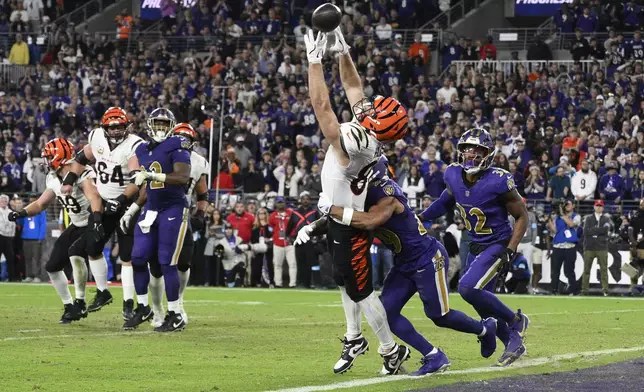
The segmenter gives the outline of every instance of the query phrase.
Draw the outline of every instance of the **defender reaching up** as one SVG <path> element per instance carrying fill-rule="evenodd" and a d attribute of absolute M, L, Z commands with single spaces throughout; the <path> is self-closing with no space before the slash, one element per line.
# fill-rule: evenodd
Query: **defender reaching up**
<path fill-rule="evenodd" d="M 410 357 L 410 349 L 396 343 L 388 324 L 385 309 L 373 290 L 370 253 L 371 235 L 367 231 L 349 227 L 353 211 L 364 211 L 368 177 L 380 154 L 381 143 L 392 142 L 402 137 L 406 133 L 408 121 L 406 111 L 396 99 L 377 96 L 372 100 L 365 97 L 360 78 L 349 54 L 349 48 L 341 31 L 338 27 L 333 33 L 337 43 L 330 49 L 339 53 L 340 72 L 343 86 L 355 117 L 354 121 L 340 124 L 332 109 L 321 63 L 326 50 L 327 34 L 319 32 L 316 38 L 311 30 L 305 38 L 309 68 L 309 92 L 313 108 L 322 132 L 330 144 L 325 159 L 321 176 L 323 192 L 331 199 L 332 204 L 344 208 L 343 220 L 329 219 L 327 240 L 334 264 L 334 279 L 340 288 L 347 324 L 342 355 L 334 367 L 334 373 L 343 373 L 350 369 L 357 356 L 367 351 L 368 343 L 361 333 L 361 311 L 365 313 L 368 322 L 380 341 L 379 352 L 383 358 L 383 374 L 396 374 L 405 360 Z"/>

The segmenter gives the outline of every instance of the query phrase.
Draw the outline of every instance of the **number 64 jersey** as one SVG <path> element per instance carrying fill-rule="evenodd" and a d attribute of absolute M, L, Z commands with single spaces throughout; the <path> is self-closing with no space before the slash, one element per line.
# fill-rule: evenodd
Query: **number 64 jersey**
<path fill-rule="evenodd" d="M 97 191 L 104 200 L 116 198 L 122 194 L 126 187 L 130 183 L 131 175 L 128 166 L 128 160 L 135 155 L 136 147 L 144 141 L 139 137 L 132 134 L 128 134 L 124 141 L 112 149 L 106 137 L 105 132 L 102 128 L 95 128 L 89 135 L 88 142 L 95 160 L 95 165 L 97 173 Z"/>
<path fill-rule="evenodd" d="M 96 178 L 95 172 L 91 168 L 87 167 L 72 186 L 72 191 L 70 195 L 63 195 L 61 192 L 62 181 L 53 170 L 46 175 L 46 188 L 54 192 L 59 202 L 67 211 L 72 224 L 77 227 L 83 227 L 87 226 L 90 213 L 90 201 L 85 195 L 80 185 L 86 180 Z"/>

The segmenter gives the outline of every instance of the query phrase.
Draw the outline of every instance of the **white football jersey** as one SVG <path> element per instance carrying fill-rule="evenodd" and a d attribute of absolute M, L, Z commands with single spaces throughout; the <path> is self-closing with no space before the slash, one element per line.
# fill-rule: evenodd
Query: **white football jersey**
<path fill-rule="evenodd" d="M 352 208 L 356 211 L 363 212 L 367 191 L 368 176 L 381 153 L 380 143 L 356 122 L 341 123 L 340 134 L 342 148 L 348 155 L 350 159 L 348 166 L 342 167 L 338 161 L 333 146 L 330 146 L 326 154 L 321 173 L 322 190 L 336 206 Z"/>
<path fill-rule="evenodd" d="M 97 174 L 97 189 L 102 198 L 106 200 L 116 198 L 123 193 L 126 187 L 131 181 L 131 175 L 128 169 L 128 160 L 135 155 L 135 150 L 138 145 L 144 141 L 141 138 L 133 134 L 129 134 L 124 141 L 112 150 L 106 136 L 105 131 L 101 128 L 96 128 L 89 135 L 88 142 L 96 162 L 95 166 Z"/>
<path fill-rule="evenodd" d="M 188 189 L 186 195 L 189 202 L 192 206 L 192 195 L 196 185 L 200 179 L 202 175 L 207 175 L 209 170 L 209 164 L 207 160 L 196 152 L 192 151 L 191 154 L 191 166 L 190 181 Z"/>
<path fill-rule="evenodd" d="M 78 227 L 83 227 L 87 226 L 90 213 L 90 201 L 85 195 L 80 185 L 84 181 L 88 179 L 95 179 L 96 175 L 94 171 L 91 167 L 86 167 L 86 169 L 72 186 L 72 191 L 70 195 L 62 195 L 61 190 L 62 182 L 53 170 L 46 175 L 46 188 L 52 190 L 56 196 L 59 202 L 67 211 L 72 224 Z"/>

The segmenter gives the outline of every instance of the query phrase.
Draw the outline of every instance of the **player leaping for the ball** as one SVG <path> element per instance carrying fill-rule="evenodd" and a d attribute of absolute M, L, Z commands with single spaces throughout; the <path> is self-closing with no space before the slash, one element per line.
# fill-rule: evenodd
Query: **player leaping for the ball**
<path fill-rule="evenodd" d="M 209 171 L 209 164 L 205 158 L 193 151 L 193 147 L 196 143 L 197 135 L 193 127 L 186 123 L 179 123 L 174 128 L 173 135 L 185 138 L 189 143 L 191 167 L 190 181 L 186 195 L 189 204 L 191 204 L 193 191 L 195 192 L 197 201 L 197 211 L 192 215 L 188 231 L 185 236 L 178 264 L 178 272 L 180 281 L 179 298 L 179 303 L 181 310 L 181 314 L 186 325 L 188 324 L 188 318 L 183 305 L 183 295 L 190 276 L 190 269 L 194 246 L 193 241 L 192 229 L 201 230 L 205 228 L 205 212 L 208 206 L 208 188 L 206 178 Z M 162 326 L 164 320 L 163 299 L 164 286 L 163 281 L 163 273 L 157 260 L 153 260 L 150 264 L 151 277 L 149 286 L 154 314 L 152 325 L 155 328 Z M 121 219 L 121 228 L 124 232 L 128 232 L 133 218 L 145 203 L 147 196 L 143 188 L 140 197 L 129 208 Z"/>
<path fill-rule="evenodd" d="M 140 186 L 144 185 L 147 199 L 134 230 L 134 241 L 136 245 L 132 253 L 135 287 L 138 305 L 132 318 L 124 323 L 123 329 L 133 329 L 153 316 L 153 312 L 150 308 L 147 295 L 150 278 L 148 263 L 156 255 L 164 277 L 166 295 L 168 302 L 168 312 L 162 325 L 154 330 L 158 332 L 178 331 L 185 328 L 179 298 L 180 284 L 177 266 L 189 224 L 189 213 L 186 189 L 190 181 L 191 165 L 189 143 L 185 138 L 171 136 L 176 122 L 173 113 L 163 108 L 157 108 L 151 113 L 148 122 L 148 133 L 152 141 L 141 143 L 136 149 L 135 153 L 143 169 L 135 175 L 135 185 Z"/>
<path fill-rule="evenodd" d="M 467 302 L 471 304 L 482 318 L 493 317 L 498 320 L 497 335 L 505 346 L 505 350 L 498 363 L 499 366 L 507 366 L 525 353 L 524 338 L 530 321 L 519 309 L 516 313 L 493 294 L 496 278 L 500 270 L 509 266 L 513 259 L 518 245 L 525 233 L 528 222 L 528 214 L 524 203 L 516 188 L 512 175 L 503 169 L 491 167 L 494 160 L 495 152 L 494 141 L 485 129 L 473 128 L 464 133 L 457 144 L 458 162 L 447 167 L 444 176 L 446 187 L 439 199 L 419 215 L 423 221 L 434 220 L 456 207 L 472 237 L 466 264 L 466 270 L 459 283 L 459 293 Z M 514 230 L 509 221 L 509 214 L 515 218 Z"/>
<path fill-rule="evenodd" d="M 383 156 L 374 168 L 374 175 L 370 181 L 366 202 L 366 212 L 354 212 L 351 221 L 351 226 L 359 229 L 374 231 L 381 242 L 394 252 L 394 265 L 386 277 L 380 298 L 387 312 L 387 316 L 392 332 L 423 355 L 421 368 L 411 375 L 420 376 L 442 371 L 450 365 L 448 358 L 440 349 L 436 348 L 421 335 L 401 312 L 406 303 L 417 293 L 423 303 L 425 313 L 437 326 L 477 335 L 481 344 L 481 355 L 486 358 L 492 355 L 496 348 L 496 319 L 490 318 L 480 321 L 474 319 L 457 310 L 450 308 L 447 275 L 449 260 L 446 250 L 442 244 L 427 233 L 427 231 L 408 204 L 408 200 L 397 183 L 387 176 L 387 159 Z M 321 211 L 337 219 L 344 217 L 344 207 L 332 206 L 325 194 L 321 194 L 318 205 Z M 300 229 L 296 242 L 306 242 L 315 226 L 323 226 L 324 222 L 315 222 Z"/>
<path fill-rule="evenodd" d="M 131 255 L 133 244 L 133 237 L 131 233 L 124 233 L 119 228 L 119 220 L 139 189 L 132 182 L 133 175 L 139 170 L 139 164 L 134 152 L 136 148 L 144 140 L 129 132 L 130 122 L 124 109 L 117 107 L 110 107 L 101 118 L 101 127 L 95 129 L 90 132 L 87 145 L 77 154 L 71 170 L 63 180 L 63 190 L 68 193 L 71 189 L 70 184 L 73 184 L 88 164 L 94 164 L 98 173 L 97 187 L 105 208 L 102 224 L 105 231 L 100 237 L 89 236 L 86 240 L 90 268 L 97 284 L 97 294 L 87 310 L 93 312 L 112 302 L 112 296 L 107 287 L 107 266 L 103 251 L 106 243 L 115 231 L 117 232 L 119 248 L 119 256 L 122 262 L 121 276 L 123 291 L 123 318 L 127 320 L 133 316 L 134 283 L 131 262 Z"/>
<path fill-rule="evenodd" d="M 103 207 L 101 198 L 98 193 L 94 182 L 95 174 L 91 168 L 87 167 L 71 186 L 71 192 L 63 194 L 62 189 L 62 180 L 71 170 L 71 161 L 74 155 L 74 146 L 64 138 L 50 140 L 43 149 L 42 155 L 46 162 L 49 171 L 46 178 L 46 189 L 38 199 L 19 211 L 10 213 L 8 219 L 14 221 L 21 217 L 35 216 L 48 207 L 56 197 L 59 202 L 67 211 L 72 223 L 66 228 L 56 240 L 52 251 L 46 265 L 46 270 L 56 290 L 64 305 L 64 312 L 60 320 L 60 324 L 67 324 L 88 316 L 85 301 L 85 289 L 88 273 L 85 261 L 87 254 L 83 239 L 86 235 L 99 236 L 100 228 L 100 217 Z M 72 266 L 76 299 L 73 303 L 64 269 L 70 260 Z M 100 215 L 93 222 L 90 226 L 90 206 L 93 215 Z"/>
<path fill-rule="evenodd" d="M 350 369 L 357 356 L 367 351 L 368 343 L 361 333 L 361 311 L 365 314 L 367 321 L 381 343 L 378 351 L 383 358 L 383 374 L 396 374 L 405 360 L 410 356 L 410 349 L 396 343 L 388 324 L 385 308 L 373 290 L 370 251 L 372 239 L 370 232 L 350 227 L 352 211 L 363 211 L 366 196 L 367 174 L 380 156 L 381 143 L 396 141 L 406 134 L 408 121 L 406 110 L 395 98 L 378 96 L 373 100 L 365 98 L 359 74 L 349 54 L 349 48 L 339 27 L 331 33 L 335 35 L 336 42 L 332 50 L 339 52 L 340 73 L 343 86 L 355 117 L 354 121 L 340 124 L 332 109 L 321 63 L 326 50 L 327 34 L 319 32 L 316 38 L 311 31 L 305 38 L 309 68 L 309 95 L 321 130 L 330 145 L 325 157 L 321 178 L 323 192 L 329 197 L 333 204 L 344 208 L 345 214 L 342 220 L 329 219 L 327 241 L 334 265 L 334 279 L 340 288 L 347 326 L 341 357 L 334 366 L 334 373 L 343 373 Z"/>

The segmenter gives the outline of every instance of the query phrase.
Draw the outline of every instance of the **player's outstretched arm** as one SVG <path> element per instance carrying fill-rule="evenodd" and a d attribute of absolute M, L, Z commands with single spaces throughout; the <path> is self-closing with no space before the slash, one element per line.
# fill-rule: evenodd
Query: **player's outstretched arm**
<path fill-rule="evenodd" d="M 51 201 L 55 199 L 55 195 L 53 191 L 49 189 L 46 189 L 37 200 L 31 203 L 21 210 L 15 211 L 10 212 L 8 218 L 11 221 L 16 221 L 18 218 L 34 216 L 45 210 L 51 202 Z"/>
<path fill-rule="evenodd" d="M 507 247 L 516 252 L 518 245 L 525 234 L 529 221 L 528 211 L 522 198 L 516 189 L 505 193 L 504 196 L 508 212 L 515 220 L 512 236 Z"/>
<path fill-rule="evenodd" d="M 95 162 L 95 158 L 89 145 L 85 145 L 76 155 L 74 159 L 71 163 L 70 169 L 64 178 L 62 182 L 62 186 L 61 191 L 64 194 L 70 194 L 72 190 L 72 186 L 86 169 L 86 165 L 90 164 Z"/>
<path fill-rule="evenodd" d="M 422 221 L 431 221 L 436 219 L 444 215 L 449 211 L 453 209 L 455 205 L 455 200 L 451 191 L 447 187 L 441 194 L 439 198 L 433 202 L 428 208 L 419 214 L 419 219 Z"/>
<path fill-rule="evenodd" d="M 350 226 L 364 230 L 373 230 L 382 225 L 390 218 L 397 209 L 404 208 L 398 200 L 393 197 L 386 197 L 382 199 L 375 205 L 370 208 L 368 212 L 354 212 L 350 218 Z M 346 224 L 347 217 L 345 217 L 345 208 L 335 206 L 331 206 L 330 215 Z"/>
<path fill-rule="evenodd" d="M 364 92 L 360 76 L 349 53 L 350 47 L 345 40 L 340 25 L 333 32 L 336 38 L 336 43 L 333 47 L 339 54 L 339 67 L 341 80 L 346 93 L 347 98 L 352 108 L 358 102 L 364 98 Z"/>

